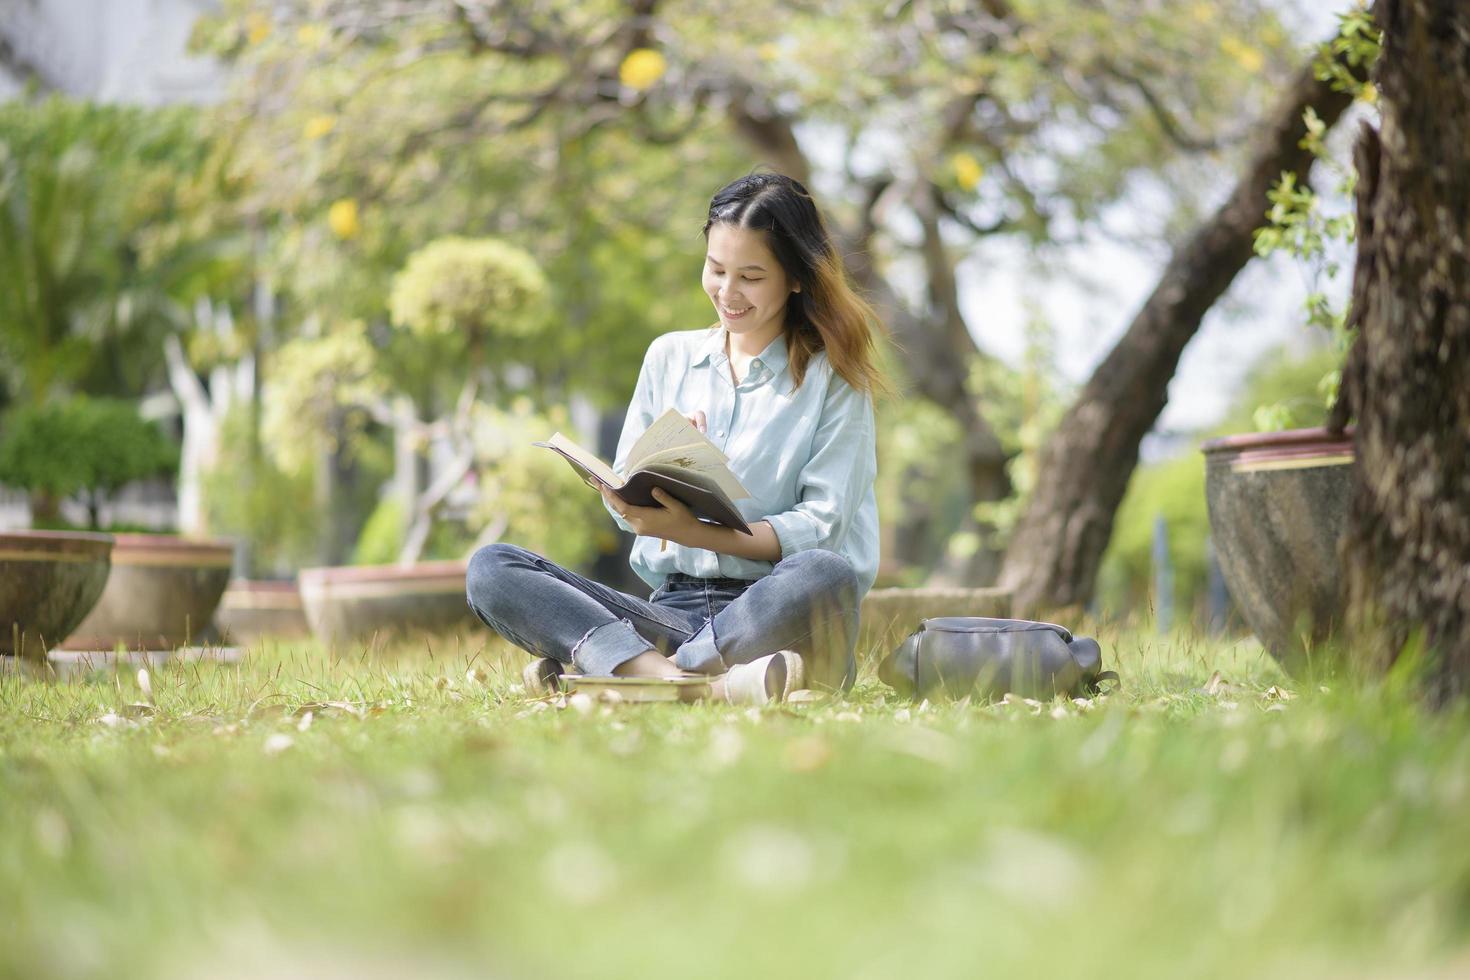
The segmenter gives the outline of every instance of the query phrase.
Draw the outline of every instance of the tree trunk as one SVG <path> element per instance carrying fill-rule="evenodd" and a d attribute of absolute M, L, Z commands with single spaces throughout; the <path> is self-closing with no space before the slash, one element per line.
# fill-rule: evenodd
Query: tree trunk
<path fill-rule="evenodd" d="M 999 583 L 1012 590 L 1019 610 L 1078 608 L 1090 601 L 1099 565 L 1111 534 L 1114 517 L 1138 460 L 1139 445 L 1166 405 L 1168 388 L 1185 345 L 1197 332 L 1203 317 L 1253 255 L 1253 231 L 1264 222 L 1268 190 L 1284 170 L 1306 175 L 1313 158 L 1298 145 L 1306 132 L 1302 116 L 1311 106 L 1330 128 L 1352 100 L 1315 77 L 1309 64 L 1264 123 L 1245 171 L 1227 202 L 1175 251 L 1154 289 L 1119 342 L 1092 375 L 1042 450 L 1036 488 L 1008 548 Z"/>
<path fill-rule="evenodd" d="M 1357 417 L 1354 499 L 1345 547 L 1351 623 L 1358 633 L 1355 648 L 1381 667 L 1414 646 L 1429 654 L 1431 694 L 1440 702 L 1470 692 L 1470 159 L 1470 11 L 1461 0 L 1383 0 L 1376 15 L 1384 38 L 1378 69 L 1382 114 L 1381 135 L 1365 125 L 1359 145 L 1359 259 L 1355 271 L 1352 317 L 1360 329 L 1344 378 L 1343 405 Z"/>

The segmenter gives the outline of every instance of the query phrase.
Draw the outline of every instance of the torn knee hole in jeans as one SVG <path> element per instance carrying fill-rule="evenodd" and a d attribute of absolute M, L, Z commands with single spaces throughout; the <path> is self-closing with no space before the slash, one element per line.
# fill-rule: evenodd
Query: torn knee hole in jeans
<path fill-rule="evenodd" d="M 629 619 L 621 619 L 616 622 L 601 624 L 585 632 L 573 645 L 568 655 L 569 659 L 575 662 L 575 658 L 577 653 L 582 646 L 592 635 L 600 630 L 618 625 L 618 623 L 626 624 L 631 629 L 635 628 Z"/>

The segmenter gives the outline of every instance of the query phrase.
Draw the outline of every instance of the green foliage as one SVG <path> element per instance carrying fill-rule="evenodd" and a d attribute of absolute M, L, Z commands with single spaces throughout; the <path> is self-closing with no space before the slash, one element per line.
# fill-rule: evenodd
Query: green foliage
<path fill-rule="evenodd" d="M 380 565 L 398 563 L 408 526 L 408 522 L 401 502 L 390 494 L 382 497 L 365 522 L 354 546 L 350 562 L 355 565 Z M 434 522 L 421 555 L 422 560 L 458 559 L 466 557 L 475 539 L 474 531 L 461 521 L 440 519 Z"/>
<path fill-rule="evenodd" d="M 908 578 L 920 580 L 941 556 L 962 516 L 970 495 L 967 475 L 953 463 L 964 438 L 956 419 L 924 398 L 896 399 L 881 406 L 877 414 L 877 450 L 879 463 L 876 490 L 881 523 L 888 530 L 902 529 L 903 541 L 885 542 L 885 551 L 897 546 L 900 555 L 885 554 L 886 561 L 903 560 Z M 905 581 L 900 584 L 914 585 L 918 581 Z"/>
<path fill-rule="evenodd" d="M 1194 604 L 1202 600 L 1207 581 L 1206 542 L 1210 534 L 1205 503 L 1204 464 L 1199 454 L 1192 452 L 1180 458 L 1137 468 L 1114 520 L 1113 533 L 1099 573 L 1097 591 L 1100 606 L 1112 612 L 1138 611 L 1152 604 L 1153 540 L 1157 518 L 1163 517 L 1167 527 L 1168 551 L 1173 571 L 1174 608 L 1186 614 Z"/>
<path fill-rule="evenodd" d="M 384 398 L 386 389 L 376 353 L 361 322 L 347 322 L 319 337 L 301 337 L 286 343 L 270 360 L 264 397 L 263 438 L 269 451 L 286 471 L 299 471 L 315 462 L 319 453 L 345 447 L 351 450 L 365 430 L 369 418 L 363 407 Z"/>
<path fill-rule="evenodd" d="M 480 498 L 469 525 L 476 530 L 492 523 L 503 527 L 498 539 L 512 541 L 567 567 L 584 567 L 597 553 L 614 550 L 618 533 L 597 492 L 587 486 L 558 455 L 530 444 L 546 437 L 554 430 L 568 428 L 566 412 L 558 407 L 545 415 L 534 412 L 530 399 L 520 398 L 507 410 L 477 405 L 474 427 Z"/>
<path fill-rule="evenodd" d="M 1347 309 L 1333 306 L 1327 291 L 1341 274 L 1340 263 L 1331 258 L 1333 249 L 1352 245 L 1356 238 L 1355 214 L 1350 210 L 1328 213 L 1319 192 L 1303 183 L 1299 175 L 1286 171 L 1268 192 L 1267 224 L 1254 232 L 1254 251 L 1263 258 L 1284 251 L 1307 269 L 1312 286 L 1304 302 L 1307 325 L 1327 331 L 1338 352 L 1338 359 L 1323 374 L 1319 383 L 1329 403 L 1335 399 L 1340 380 L 1340 362 L 1354 339 L 1347 327 Z M 1339 16 L 1339 34 L 1320 49 L 1313 65 L 1318 79 L 1331 80 L 1334 88 L 1351 93 L 1361 104 L 1376 105 L 1377 90 L 1366 80 L 1379 52 L 1380 36 L 1367 9 L 1360 7 Z M 1319 166 L 1337 176 L 1336 192 L 1351 208 L 1356 178 L 1354 170 L 1336 160 L 1326 144 L 1326 126 L 1311 106 L 1303 114 L 1307 132 L 1300 145 L 1309 150 Z M 1284 428 L 1291 412 L 1278 403 L 1260 404 L 1254 427 L 1262 429 Z"/>
<path fill-rule="evenodd" d="M 1006 468 L 1014 490 L 1010 496 L 1000 501 L 976 503 L 974 513 L 981 526 L 990 528 L 991 539 L 979 543 L 995 549 L 1002 548 L 1021 516 L 1035 486 L 1039 465 L 1039 454 L 1070 402 L 1070 392 L 1058 381 L 1062 376 L 1056 362 L 1056 332 L 1037 309 L 1031 309 L 1026 329 L 1026 346 L 1021 369 L 1013 369 L 995 359 L 977 360 L 971 367 L 970 390 L 984 407 L 985 417 L 1011 459 Z"/>
<path fill-rule="evenodd" d="M 1338 15 L 1339 27 L 1337 35 L 1331 41 L 1320 45 L 1314 64 L 1314 73 L 1318 79 L 1331 82 L 1334 89 L 1352 94 L 1356 98 L 1371 102 L 1376 101 L 1376 94 L 1369 79 L 1381 51 L 1382 32 L 1374 22 L 1371 12 L 1361 0 L 1355 8 Z"/>
<path fill-rule="evenodd" d="M 407 529 L 407 519 L 401 501 L 393 495 L 387 495 L 376 506 L 360 531 L 352 553 L 351 563 L 355 565 L 378 565 L 391 564 L 397 562 Z"/>
<path fill-rule="evenodd" d="M 195 109 L 150 110 L 82 103 L 55 96 L 38 101 L 14 100 L 0 105 L 0 370 L 13 394 L 39 405 L 55 389 L 135 394 L 160 377 L 159 338 L 176 324 L 165 293 L 211 264 L 197 250 L 187 262 L 178 242 L 166 241 L 185 176 L 199 168 L 209 149 Z"/>
<path fill-rule="evenodd" d="M 431 242 L 412 254 L 394 281 L 388 307 L 393 321 L 419 337 L 459 337 L 469 351 L 477 353 L 502 341 L 522 340 L 535 335 L 542 323 L 535 309 L 547 291 L 546 280 L 535 260 L 522 249 L 495 238 L 470 239 L 452 235 Z"/>
<path fill-rule="evenodd" d="M 177 472 L 179 449 L 156 425 L 141 418 L 132 404 L 123 401 L 77 397 L 66 401 L 17 407 L 7 415 L 0 437 L 0 483 L 61 498 L 84 491 L 97 499 L 133 481 Z"/>
<path fill-rule="evenodd" d="M 269 454 L 258 450 L 251 431 L 254 421 L 248 407 L 240 406 L 229 411 L 220 428 L 217 461 L 200 474 L 208 524 L 212 532 L 228 535 L 244 543 L 252 574 L 282 575 L 290 573 L 313 557 L 321 522 L 313 499 L 316 476 L 314 460 L 292 470 L 280 468 Z"/>
<path fill-rule="evenodd" d="M 1323 425 L 1335 394 L 1335 386 L 1329 386 L 1328 381 L 1334 381 L 1341 356 L 1335 347 L 1327 345 L 1301 357 L 1285 356 L 1282 351 L 1267 352 L 1248 374 L 1226 417 L 1215 429 L 1222 433 L 1279 430 Z"/>

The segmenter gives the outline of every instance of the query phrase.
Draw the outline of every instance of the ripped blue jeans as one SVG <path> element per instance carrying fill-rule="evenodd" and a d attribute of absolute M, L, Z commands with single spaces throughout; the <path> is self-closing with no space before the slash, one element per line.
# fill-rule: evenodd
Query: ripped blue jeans
<path fill-rule="evenodd" d="M 770 573 L 756 580 L 704 579 L 675 573 L 646 599 L 619 592 L 560 566 L 527 549 L 502 543 L 481 548 L 472 558 L 467 573 L 467 602 L 479 619 L 503 637 L 536 656 L 553 658 L 591 675 L 611 675 L 619 665 L 652 648 L 688 672 L 715 674 L 785 648 L 802 654 L 810 687 L 847 689 L 854 682 L 859 596 L 858 578 L 847 558 L 819 548 L 800 551 L 778 562 Z"/>

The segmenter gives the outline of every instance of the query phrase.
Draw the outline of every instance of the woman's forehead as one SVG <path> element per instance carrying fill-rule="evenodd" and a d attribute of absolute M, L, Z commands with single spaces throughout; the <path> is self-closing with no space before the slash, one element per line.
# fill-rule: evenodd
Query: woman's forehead
<path fill-rule="evenodd" d="M 766 243 L 764 233 L 760 231 L 723 224 L 717 224 L 711 227 L 707 245 L 707 257 L 720 264 L 741 267 L 748 265 L 763 266 L 774 261 L 774 256 Z"/>

